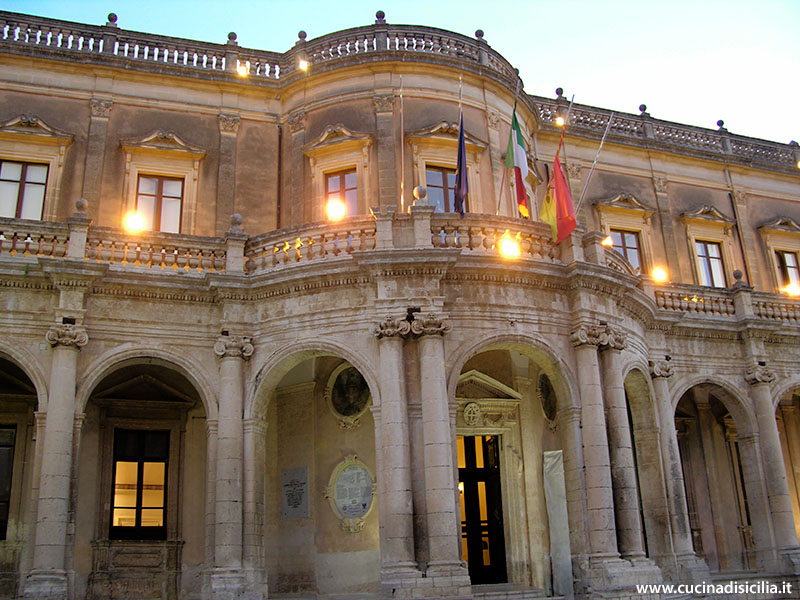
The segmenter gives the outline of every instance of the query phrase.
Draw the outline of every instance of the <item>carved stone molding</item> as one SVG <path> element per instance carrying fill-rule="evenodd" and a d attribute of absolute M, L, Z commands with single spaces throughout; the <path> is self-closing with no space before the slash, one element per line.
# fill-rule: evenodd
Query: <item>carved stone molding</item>
<path fill-rule="evenodd" d="M 626 334 L 608 325 L 598 324 L 596 325 L 581 325 L 572 332 L 570 338 L 574 346 L 577 347 L 584 345 L 594 345 L 600 348 L 624 349 L 626 342 Z"/>
<path fill-rule="evenodd" d="M 665 360 L 650 360 L 650 367 L 651 377 L 656 378 L 656 377 L 669 378 L 674 374 L 674 368 L 671 363 Z"/>
<path fill-rule="evenodd" d="M 289 116 L 288 122 L 289 128 L 291 133 L 297 133 L 305 129 L 307 120 L 307 116 L 305 111 L 299 111 Z"/>
<path fill-rule="evenodd" d="M 377 95 L 373 97 L 373 103 L 375 108 L 375 112 L 378 113 L 392 112 L 394 105 L 394 94 L 388 94 L 386 95 Z"/>
<path fill-rule="evenodd" d="M 219 337 L 214 346 L 214 352 L 221 357 L 226 357 L 241 358 L 245 360 L 249 359 L 254 354 L 254 348 L 252 342 L 252 338 L 245 336 L 223 336 Z"/>
<path fill-rule="evenodd" d="M 386 337 L 407 336 L 411 331 L 411 325 L 405 318 L 395 318 L 390 315 L 383 320 L 373 325 L 370 332 L 380 339 Z"/>
<path fill-rule="evenodd" d="M 656 193 L 667 193 L 668 179 L 662 176 L 653 176 L 653 183 Z"/>
<path fill-rule="evenodd" d="M 743 190 L 734 190 L 733 194 L 736 202 L 739 205 L 745 205 L 747 201 L 748 197 L 748 193 Z"/>
<path fill-rule="evenodd" d="M 221 133 L 229 133 L 236 134 L 238 131 L 240 123 L 240 118 L 238 115 L 221 113 L 218 116 L 219 127 Z"/>
<path fill-rule="evenodd" d="M 776 374 L 775 371 L 763 365 L 758 365 L 748 369 L 745 374 L 745 379 L 749 385 L 754 385 L 764 383 L 768 384 L 774 382 L 776 378 Z"/>
<path fill-rule="evenodd" d="M 91 116 L 94 117 L 109 118 L 111 109 L 113 105 L 113 101 L 105 99 L 92 98 L 89 100 L 91 112 Z"/>
<path fill-rule="evenodd" d="M 567 166 L 567 171 L 569 179 L 579 179 L 582 169 L 582 165 L 574 163 L 569 163 Z"/>
<path fill-rule="evenodd" d="M 469 402 L 464 406 L 463 413 L 463 419 L 467 426 L 474 427 L 483 423 L 483 414 L 480 405 L 476 402 Z"/>
<path fill-rule="evenodd" d="M 499 125 L 500 119 L 498 113 L 490 110 L 487 114 L 487 119 L 489 127 L 493 129 L 499 129 Z"/>
<path fill-rule="evenodd" d="M 416 313 L 414 320 L 411 324 L 411 330 L 414 334 L 419 336 L 426 335 L 443 335 L 449 332 L 452 328 L 450 323 L 433 313 L 428 313 L 427 315 L 421 316 Z"/>
<path fill-rule="evenodd" d="M 61 345 L 64 346 L 74 346 L 78 348 L 85 346 L 88 342 L 88 335 L 84 327 L 78 325 L 64 324 L 58 324 L 52 326 L 46 334 L 46 341 L 53 346 Z"/>

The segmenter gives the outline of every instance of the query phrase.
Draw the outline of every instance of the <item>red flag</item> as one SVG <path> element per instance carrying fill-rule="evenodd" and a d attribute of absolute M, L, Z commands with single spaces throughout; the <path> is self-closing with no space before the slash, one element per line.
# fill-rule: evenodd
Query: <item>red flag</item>
<path fill-rule="evenodd" d="M 563 133 L 555 157 L 553 171 L 553 176 L 550 182 L 548 191 L 551 196 L 555 211 L 554 220 L 550 221 L 556 243 L 562 242 L 576 227 L 576 221 L 574 211 L 574 207 L 568 183 L 563 173 L 559 159 L 559 155 L 563 141 Z"/>

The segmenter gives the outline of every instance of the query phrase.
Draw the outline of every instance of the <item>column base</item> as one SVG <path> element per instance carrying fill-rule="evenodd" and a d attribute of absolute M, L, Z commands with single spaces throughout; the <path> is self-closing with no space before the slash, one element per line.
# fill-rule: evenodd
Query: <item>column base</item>
<path fill-rule="evenodd" d="M 34 570 L 27 576 L 24 587 L 22 598 L 26 600 L 63 600 L 68 597 L 68 580 L 66 571 L 62 570 Z"/>
<path fill-rule="evenodd" d="M 707 582 L 711 580 L 710 572 L 707 563 L 701 558 L 694 554 L 677 556 L 677 572 L 676 577 L 678 582 L 687 583 L 696 583 Z"/>
<path fill-rule="evenodd" d="M 651 560 L 647 558 L 636 558 L 631 560 L 619 558 L 609 558 L 594 556 L 589 556 L 588 576 L 592 593 L 601 595 L 597 597 L 618 597 L 622 590 L 629 591 L 638 584 L 658 584 L 663 582 L 662 573 L 658 566 Z"/>
<path fill-rule="evenodd" d="M 210 576 L 211 600 L 262 600 L 266 597 L 263 592 L 252 591 L 248 585 L 243 571 L 236 569 L 224 569 L 220 568 L 212 571 Z"/>
<path fill-rule="evenodd" d="M 800 548 L 790 548 L 788 549 L 779 551 L 779 566 L 781 574 L 787 574 L 800 575 Z"/>
<path fill-rule="evenodd" d="M 466 566 L 462 563 L 443 563 L 439 564 L 431 563 L 424 574 L 415 569 L 405 570 L 405 576 L 399 577 L 403 571 L 399 570 L 387 575 L 397 577 L 391 581 L 384 579 L 382 569 L 382 590 L 385 596 L 398 600 L 415 599 L 430 599 L 471 600 L 473 596 L 468 572 Z"/>

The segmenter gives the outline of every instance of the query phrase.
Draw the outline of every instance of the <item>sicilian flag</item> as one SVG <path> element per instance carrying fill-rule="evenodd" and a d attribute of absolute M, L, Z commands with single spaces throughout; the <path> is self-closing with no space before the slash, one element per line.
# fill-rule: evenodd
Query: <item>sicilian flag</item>
<path fill-rule="evenodd" d="M 513 168 L 515 177 L 515 187 L 519 214 L 524 218 L 530 218 L 530 213 L 524 181 L 528 174 L 527 156 L 523 138 L 519 124 L 516 115 L 516 100 L 512 114 L 511 128 L 505 162 L 505 166 L 509 168 Z"/>
<path fill-rule="evenodd" d="M 549 224 L 551 228 L 553 240 L 557 243 L 562 242 L 576 228 L 576 221 L 574 213 L 574 208 L 568 184 L 562 170 L 559 157 L 563 141 L 563 130 L 555 157 L 553 168 L 553 176 L 548 185 L 547 193 L 540 212 L 540 220 Z"/>
<path fill-rule="evenodd" d="M 454 192 L 454 210 L 463 216 L 465 213 L 465 201 L 468 194 L 468 187 L 465 144 L 465 135 L 463 121 L 463 111 L 460 115 L 459 133 L 458 142 L 456 178 Z"/>

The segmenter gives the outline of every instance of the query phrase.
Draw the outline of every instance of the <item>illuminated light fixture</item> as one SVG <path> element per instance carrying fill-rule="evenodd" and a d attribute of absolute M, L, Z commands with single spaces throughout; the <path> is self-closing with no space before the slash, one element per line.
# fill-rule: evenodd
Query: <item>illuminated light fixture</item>
<path fill-rule="evenodd" d="M 655 267 L 652 271 L 652 277 L 654 281 L 661 283 L 666 282 L 668 278 L 667 273 L 665 269 L 661 267 Z"/>
<path fill-rule="evenodd" d="M 605 246 L 610 248 L 613 247 L 613 242 L 612 237 L 613 236 L 609 235 L 601 241 L 601 245 Z"/>
<path fill-rule="evenodd" d="M 307 71 L 309 67 L 309 62 L 305 59 L 300 59 L 298 63 L 298 68 L 303 71 Z"/>
<path fill-rule="evenodd" d="M 244 77 L 248 76 L 248 69 L 246 64 L 244 63 L 243 63 L 238 65 L 237 70 L 238 75 Z"/>
<path fill-rule="evenodd" d="M 800 296 L 800 285 L 797 283 L 791 283 L 785 287 L 781 289 L 781 291 L 791 296 Z"/>
<path fill-rule="evenodd" d="M 346 216 L 346 206 L 344 202 L 336 197 L 327 201 L 326 210 L 327 218 L 332 221 L 338 221 L 342 219 Z"/>
<path fill-rule="evenodd" d="M 518 258 L 521 254 L 521 249 L 518 241 L 512 238 L 507 229 L 505 233 L 498 242 L 498 249 L 500 254 L 505 258 Z"/>
<path fill-rule="evenodd" d="M 141 215 L 134 211 L 133 211 L 126 214 L 123 220 L 123 226 L 126 231 L 130 233 L 136 233 L 142 231 L 145 226 L 144 219 Z"/>
<path fill-rule="evenodd" d="M 464 484 L 463 482 L 459 482 L 458 487 L 460 493 L 463 494 L 464 492 Z"/>
<path fill-rule="evenodd" d="M 560 127 L 564 127 L 565 123 L 565 120 L 563 116 L 558 116 L 555 118 L 555 122 L 556 126 Z"/>

